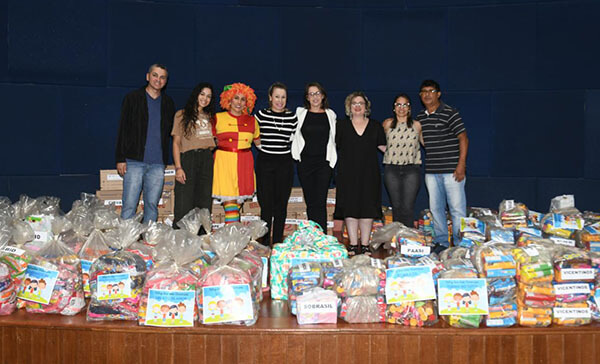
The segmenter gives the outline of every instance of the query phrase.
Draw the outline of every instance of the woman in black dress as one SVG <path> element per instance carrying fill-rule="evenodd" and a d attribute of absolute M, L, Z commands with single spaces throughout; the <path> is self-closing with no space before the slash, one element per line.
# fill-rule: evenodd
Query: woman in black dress
<path fill-rule="evenodd" d="M 369 118 L 371 103 L 363 92 L 353 92 L 345 98 L 345 109 L 349 119 L 337 122 L 336 141 L 338 155 L 336 206 L 334 214 L 335 219 L 344 219 L 350 242 L 350 253 L 367 253 L 373 220 L 381 217 L 381 176 L 378 158 L 379 151 L 384 152 L 386 148 L 386 139 L 381 123 Z M 358 232 L 360 228 L 361 245 L 358 244 Z"/>

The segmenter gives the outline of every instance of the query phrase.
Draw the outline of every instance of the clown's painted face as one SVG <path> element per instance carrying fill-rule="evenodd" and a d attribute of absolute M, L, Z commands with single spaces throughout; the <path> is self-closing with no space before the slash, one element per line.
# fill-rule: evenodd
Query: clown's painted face
<path fill-rule="evenodd" d="M 246 109 L 247 101 L 246 97 L 242 94 L 235 94 L 230 103 L 230 110 L 229 110 L 233 115 L 238 116 L 242 115 L 245 109 Z"/>

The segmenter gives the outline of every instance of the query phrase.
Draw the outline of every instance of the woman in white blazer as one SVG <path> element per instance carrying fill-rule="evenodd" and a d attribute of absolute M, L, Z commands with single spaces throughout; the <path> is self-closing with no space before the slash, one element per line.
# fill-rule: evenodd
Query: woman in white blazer
<path fill-rule="evenodd" d="M 307 207 L 308 220 L 316 221 L 326 233 L 327 229 L 327 218 L 326 205 L 327 193 L 337 158 L 335 142 L 336 118 L 335 112 L 329 108 L 326 91 L 319 83 L 313 82 L 306 85 L 304 98 L 304 107 L 298 107 L 296 111 L 298 119 L 298 126 L 292 140 L 291 150 L 293 159 L 297 161 L 297 171 Z"/>

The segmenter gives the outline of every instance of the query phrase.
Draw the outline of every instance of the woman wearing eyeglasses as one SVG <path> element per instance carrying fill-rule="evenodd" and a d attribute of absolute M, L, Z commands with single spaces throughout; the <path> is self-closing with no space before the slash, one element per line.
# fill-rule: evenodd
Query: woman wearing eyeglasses
<path fill-rule="evenodd" d="M 421 152 L 419 143 L 422 139 L 420 122 L 412 120 L 410 98 L 405 94 L 400 94 L 395 97 L 393 107 L 394 117 L 386 119 L 383 124 L 387 141 L 387 149 L 384 155 L 384 183 L 389 195 L 392 206 L 393 221 L 398 221 L 409 227 L 414 227 L 414 208 L 416 197 L 420 187 L 421 175 Z"/>
<path fill-rule="evenodd" d="M 337 160 L 337 156 L 335 144 L 336 116 L 335 112 L 329 108 L 326 91 L 318 82 L 306 84 L 304 96 L 304 107 L 298 107 L 296 111 L 298 123 L 296 132 L 293 137 L 291 149 L 293 159 L 298 161 L 297 168 L 298 175 L 307 207 L 307 214 L 309 219 L 319 224 L 325 233 L 327 229 L 327 217 L 326 206 L 327 192 L 329 187 L 333 169 Z"/>
<path fill-rule="evenodd" d="M 345 111 L 349 119 L 339 121 L 337 125 L 336 142 L 339 157 L 336 181 L 336 206 L 334 214 L 335 219 L 344 219 L 348 233 L 350 243 L 349 252 L 356 254 L 369 253 L 369 243 L 373 220 L 381 217 L 381 176 L 378 157 L 379 151 L 386 152 L 386 141 L 384 131 L 380 123 L 370 118 L 371 104 L 364 92 L 357 91 L 347 96 L 345 100 Z M 358 232 L 360 228 L 360 246 L 358 242 Z"/>

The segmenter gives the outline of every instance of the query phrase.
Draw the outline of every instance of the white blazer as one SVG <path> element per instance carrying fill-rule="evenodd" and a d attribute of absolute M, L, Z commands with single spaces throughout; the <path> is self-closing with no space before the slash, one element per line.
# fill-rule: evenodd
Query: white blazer
<path fill-rule="evenodd" d="M 296 131 L 292 138 L 291 152 L 294 160 L 301 161 L 301 154 L 305 145 L 305 141 L 301 132 L 302 126 L 308 111 L 305 107 L 297 107 L 296 114 L 298 118 L 298 123 Z M 335 142 L 336 122 L 337 117 L 334 111 L 330 109 L 325 109 L 328 119 L 330 128 L 329 137 L 326 150 L 326 159 L 329 163 L 330 167 L 334 168 L 337 161 L 337 155 Z"/>

